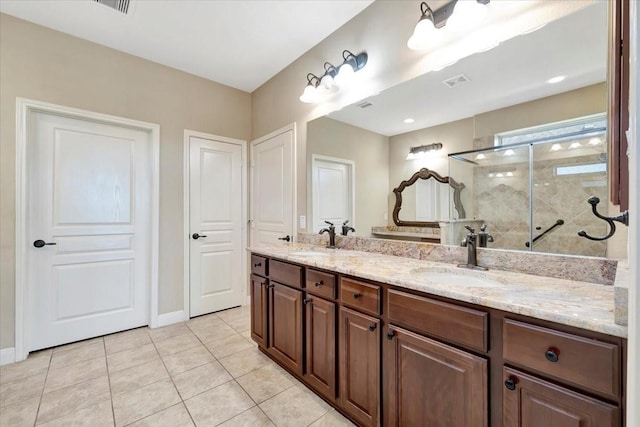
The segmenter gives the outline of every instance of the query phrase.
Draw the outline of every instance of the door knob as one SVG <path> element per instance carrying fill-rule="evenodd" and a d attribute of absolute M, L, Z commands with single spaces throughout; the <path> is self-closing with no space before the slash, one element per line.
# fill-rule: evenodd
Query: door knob
<path fill-rule="evenodd" d="M 201 235 L 197 233 L 194 233 L 192 236 L 192 238 L 196 240 L 202 237 L 203 238 L 208 236 L 205 235 Z"/>
<path fill-rule="evenodd" d="M 58 243 L 52 242 L 48 243 L 42 240 L 38 239 L 33 242 L 34 247 L 39 248 L 40 248 L 46 245 L 55 245 Z"/>
<path fill-rule="evenodd" d="M 288 242 L 289 242 L 291 241 L 291 237 L 288 235 L 287 235 L 284 237 L 278 238 L 278 240 L 282 240 Z"/>

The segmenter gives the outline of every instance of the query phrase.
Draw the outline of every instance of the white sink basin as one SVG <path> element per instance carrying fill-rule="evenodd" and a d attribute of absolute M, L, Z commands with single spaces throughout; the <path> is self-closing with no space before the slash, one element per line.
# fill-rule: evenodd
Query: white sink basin
<path fill-rule="evenodd" d="M 297 256 L 318 256 L 326 255 L 330 254 L 326 252 L 312 251 L 295 251 L 297 252 L 292 252 L 288 255 Z"/>
<path fill-rule="evenodd" d="M 416 269 L 411 272 L 412 276 L 418 278 L 427 280 L 431 282 L 453 286 L 468 287 L 479 287 L 486 288 L 503 287 L 506 285 L 494 278 L 487 276 L 486 272 L 465 270 L 461 268 L 460 269 L 440 270 Z"/>

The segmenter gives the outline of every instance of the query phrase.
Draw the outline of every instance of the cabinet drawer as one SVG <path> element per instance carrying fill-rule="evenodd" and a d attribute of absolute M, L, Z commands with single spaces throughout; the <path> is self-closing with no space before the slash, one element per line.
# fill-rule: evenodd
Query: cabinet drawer
<path fill-rule="evenodd" d="M 380 286 L 366 283 L 347 278 L 341 277 L 340 282 L 340 301 L 344 304 L 362 311 L 376 315 L 380 315 L 380 294 L 381 290 Z"/>
<path fill-rule="evenodd" d="M 312 269 L 306 268 L 306 290 L 310 293 L 332 299 L 336 299 L 336 276 L 333 274 L 327 273 Z"/>
<path fill-rule="evenodd" d="M 264 257 L 252 254 L 251 257 L 251 273 L 265 277 L 266 277 L 268 272 L 267 265 L 268 267 L 268 259 Z"/>
<path fill-rule="evenodd" d="M 302 288 L 303 284 L 302 278 L 303 274 L 303 269 L 302 267 L 279 261 L 275 260 L 270 260 L 269 267 L 269 277 L 270 279 L 293 287 Z"/>
<path fill-rule="evenodd" d="M 488 314 L 484 312 L 395 290 L 389 289 L 387 297 L 387 313 L 391 322 L 395 321 L 414 328 L 426 334 L 438 337 L 450 342 L 459 344 L 485 352 L 488 350 Z"/>
<path fill-rule="evenodd" d="M 567 381 L 574 384 L 611 397 L 618 397 L 620 393 L 620 358 L 618 345 L 603 342 L 516 321 L 506 319 L 503 330 L 503 355 L 504 359 L 513 363 L 539 372 L 544 375 Z"/>

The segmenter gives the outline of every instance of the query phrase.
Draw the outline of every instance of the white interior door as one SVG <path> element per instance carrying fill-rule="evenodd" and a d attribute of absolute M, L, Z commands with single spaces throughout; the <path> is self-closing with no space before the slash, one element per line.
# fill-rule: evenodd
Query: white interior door
<path fill-rule="evenodd" d="M 44 113 L 33 113 L 33 124 L 27 145 L 27 234 L 29 241 L 27 257 L 28 309 L 27 350 L 34 350 L 145 325 L 148 321 L 151 269 L 151 235 L 152 145 L 150 134 L 143 131 Z"/>
<path fill-rule="evenodd" d="M 294 131 L 291 127 L 283 131 L 277 132 L 252 143 L 252 183 L 251 206 L 252 211 L 251 240 L 251 245 L 270 244 L 280 241 L 277 239 L 293 238 L 294 222 L 293 204 L 294 190 L 294 168 L 293 163 Z"/>
<path fill-rule="evenodd" d="M 242 267 L 243 251 L 242 192 L 242 143 L 232 143 L 199 137 L 189 136 L 189 201 L 190 223 L 190 268 L 189 272 L 190 316 L 192 317 L 241 305 L 243 300 L 243 280 L 245 276 Z"/>
<path fill-rule="evenodd" d="M 354 192 L 353 183 L 354 185 L 353 174 L 354 162 L 347 160 L 314 155 L 312 159 L 312 189 L 313 211 L 313 231 L 317 232 L 326 226 L 325 220 L 338 226 L 348 220 L 350 225 L 355 227 L 354 206 L 353 200 Z"/>

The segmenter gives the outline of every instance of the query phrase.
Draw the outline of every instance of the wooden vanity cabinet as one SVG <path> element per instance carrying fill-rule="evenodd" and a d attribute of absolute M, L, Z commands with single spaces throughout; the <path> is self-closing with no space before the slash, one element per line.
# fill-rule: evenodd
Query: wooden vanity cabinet
<path fill-rule="evenodd" d="M 304 377 L 310 386 L 327 398 L 335 402 L 337 394 L 336 376 L 337 372 L 336 335 L 336 303 L 313 295 L 307 294 L 303 302 L 305 306 L 305 343 L 306 363 Z"/>
<path fill-rule="evenodd" d="M 260 346 L 266 348 L 268 345 L 268 319 L 269 315 L 268 310 L 268 280 L 253 273 L 250 277 L 251 311 L 251 335 L 254 341 Z"/>
<path fill-rule="evenodd" d="M 292 371 L 301 376 L 303 372 L 303 335 L 302 308 L 303 292 L 272 281 L 269 284 L 269 312 L 268 321 L 269 327 L 268 352 L 277 360 Z"/>

